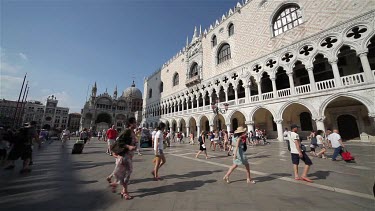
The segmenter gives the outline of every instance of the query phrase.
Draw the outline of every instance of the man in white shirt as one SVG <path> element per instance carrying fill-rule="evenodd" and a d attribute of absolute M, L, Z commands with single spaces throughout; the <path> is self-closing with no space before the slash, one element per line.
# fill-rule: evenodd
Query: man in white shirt
<path fill-rule="evenodd" d="M 298 129 L 298 125 L 292 125 L 291 127 L 291 131 L 289 139 L 290 149 L 294 172 L 295 180 L 303 180 L 309 182 L 314 182 L 308 178 L 307 177 L 308 172 L 310 167 L 312 163 L 310 159 L 306 153 L 301 149 L 301 142 L 298 134 L 297 133 Z M 298 171 L 299 160 L 300 160 L 304 161 L 305 165 L 303 173 L 300 178 L 298 172 Z"/>
<path fill-rule="evenodd" d="M 152 134 L 152 147 L 154 147 L 154 142 L 155 134 L 157 133 L 157 129 L 156 128 L 152 131 L 151 136 Z"/>
<path fill-rule="evenodd" d="M 159 170 L 160 169 L 162 165 L 164 165 L 166 161 L 163 151 L 164 147 L 163 140 L 163 132 L 166 126 L 165 123 L 161 122 L 160 121 L 158 128 L 158 130 L 155 135 L 154 140 L 154 146 L 155 160 L 154 158 L 155 164 L 153 172 L 152 170 L 153 177 L 154 175 L 154 180 L 158 181 L 160 178 L 158 174 Z"/>
<path fill-rule="evenodd" d="M 333 130 L 333 133 L 330 133 L 331 131 L 332 130 L 328 129 L 327 130 L 329 134 L 327 138 L 330 142 L 331 146 L 334 150 L 333 156 L 332 157 L 332 161 L 336 161 L 337 156 L 340 154 L 341 157 L 342 149 L 345 147 L 342 141 L 341 137 L 338 133 L 338 130 L 336 129 Z"/>

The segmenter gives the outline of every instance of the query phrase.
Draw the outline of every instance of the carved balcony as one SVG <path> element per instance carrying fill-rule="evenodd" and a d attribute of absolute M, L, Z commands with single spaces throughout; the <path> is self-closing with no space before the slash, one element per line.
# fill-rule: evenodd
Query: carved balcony
<path fill-rule="evenodd" d="M 196 76 L 192 76 L 186 79 L 186 83 L 185 81 L 186 86 L 189 86 L 187 87 L 194 85 L 198 83 L 200 83 L 201 79 L 199 75 L 194 75 Z"/>

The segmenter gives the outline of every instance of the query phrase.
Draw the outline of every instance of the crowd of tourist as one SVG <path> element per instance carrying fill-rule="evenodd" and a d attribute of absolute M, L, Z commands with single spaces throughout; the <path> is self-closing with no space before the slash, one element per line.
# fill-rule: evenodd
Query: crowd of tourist
<path fill-rule="evenodd" d="M 107 130 L 103 130 L 96 133 L 98 140 L 107 142 L 106 153 L 114 158 L 114 168 L 107 178 L 106 178 L 113 192 L 116 192 L 117 186 L 122 185 L 121 197 L 128 200 L 134 198 L 129 194 L 128 187 L 133 169 L 133 158 L 136 152 L 141 157 L 142 128 L 137 126 L 136 119 L 132 117 L 127 120 L 126 128 L 120 133 L 116 129 L 114 124 Z M 210 159 L 207 152 L 208 144 L 210 150 L 224 152 L 229 156 L 233 156 L 233 163 L 223 178 L 225 182 L 230 183 L 229 177 L 234 170 L 240 165 L 244 165 L 246 170 L 246 177 L 247 183 L 255 184 L 255 180 L 252 179 L 250 173 L 250 166 L 245 153 L 248 146 L 268 145 L 266 131 L 256 128 L 255 131 L 247 131 L 246 128 L 239 127 L 234 131 L 217 130 L 211 131 L 201 131 L 197 138 L 199 150 L 195 156 L 197 158 L 203 153 L 206 159 Z M 37 122 L 31 122 L 17 131 L 9 130 L 1 132 L 0 138 L 0 161 L 5 170 L 15 169 L 15 161 L 20 158 L 23 160 L 23 167 L 19 173 L 27 173 L 31 172 L 33 143 L 39 146 L 49 138 L 48 130 L 37 131 L 35 126 Z M 151 141 L 154 154 L 153 165 L 151 173 L 154 180 L 158 181 L 162 179 L 160 175 L 160 169 L 166 162 L 164 150 L 173 143 L 177 143 L 182 144 L 186 138 L 188 139 L 189 144 L 195 145 L 195 138 L 192 132 L 187 137 L 181 132 L 168 131 L 164 122 L 160 122 L 157 128 L 154 129 L 151 134 Z M 298 133 L 299 127 L 296 125 L 292 125 L 290 131 L 286 127 L 284 133 L 284 137 L 291 155 L 291 160 L 293 167 L 294 179 L 309 182 L 314 182 L 307 177 L 310 168 L 313 163 L 306 152 L 306 146 L 302 144 Z M 345 146 L 337 130 L 328 129 L 325 134 L 322 130 L 312 131 L 308 138 L 311 156 L 327 159 L 327 149 L 331 147 L 334 151 L 332 157 L 332 161 L 336 161 L 338 155 L 341 155 Z M 75 134 L 84 144 L 88 144 L 94 135 L 93 131 L 85 128 L 80 132 Z M 64 129 L 60 135 L 61 143 L 63 148 L 72 135 L 68 129 Z M 305 166 L 301 175 L 298 168 L 300 161 L 304 162 Z"/>

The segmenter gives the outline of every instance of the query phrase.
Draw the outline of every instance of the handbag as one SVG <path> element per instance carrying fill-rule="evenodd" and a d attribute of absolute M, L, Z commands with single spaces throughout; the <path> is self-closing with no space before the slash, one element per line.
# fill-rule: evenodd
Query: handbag
<path fill-rule="evenodd" d="M 302 144 L 301 145 L 301 150 L 306 152 L 306 146 Z"/>
<path fill-rule="evenodd" d="M 111 147 L 111 151 L 116 154 L 121 154 L 125 152 L 126 151 L 124 147 L 125 145 L 120 143 L 118 140 L 118 138 L 113 145 Z"/>

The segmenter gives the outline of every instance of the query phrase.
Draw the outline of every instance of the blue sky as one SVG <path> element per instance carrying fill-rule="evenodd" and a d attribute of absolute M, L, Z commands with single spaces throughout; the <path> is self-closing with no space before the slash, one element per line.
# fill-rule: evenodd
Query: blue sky
<path fill-rule="evenodd" d="M 185 45 L 187 36 L 191 39 L 195 26 L 207 28 L 238 2 L 234 0 L 88 0 L 0 0 L 1 27 L 0 42 L 1 53 L 0 68 L 0 99 L 17 100 L 23 77 L 27 71 L 30 87 L 29 100 L 45 100 L 47 96 L 54 94 L 59 99 L 59 105 L 69 107 L 71 112 L 79 112 L 83 106 L 86 98 L 88 88 L 96 81 L 98 86 L 98 93 L 102 93 L 107 88 L 110 95 L 117 84 L 119 96 L 123 90 L 130 86 L 134 76 L 136 85 L 143 93 L 143 78 L 151 74 L 176 53 Z"/>

